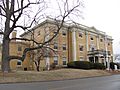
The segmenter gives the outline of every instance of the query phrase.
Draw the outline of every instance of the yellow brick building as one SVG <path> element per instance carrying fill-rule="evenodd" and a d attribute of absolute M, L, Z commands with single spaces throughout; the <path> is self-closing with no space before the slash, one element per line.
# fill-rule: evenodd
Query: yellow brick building
<path fill-rule="evenodd" d="M 49 46 L 50 48 L 51 46 L 54 50 L 58 51 L 58 54 L 56 54 L 52 57 L 51 58 L 47 57 L 46 56 L 42 62 L 41 67 L 44 67 L 49 66 L 53 63 L 54 63 L 59 66 L 66 66 L 67 63 L 73 61 L 86 61 L 104 63 L 108 68 L 109 66 L 109 61 L 110 63 L 113 59 L 112 37 L 108 36 L 105 32 L 100 31 L 93 27 L 89 27 L 84 25 L 78 24 L 64 24 L 62 28 L 57 36 L 51 43 Z M 41 43 L 48 40 L 50 38 L 56 33 L 57 27 L 54 21 L 52 20 L 45 20 L 37 26 L 31 29 L 31 32 L 26 32 L 21 35 L 22 38 L 33 39 L 40 43 Z M 13 54 L 21 55 L 23 50 L 19 51 L 20 47 L 23 49 L 27 47 L 32 47 L 36 45 L 31 42 L 20 42 L 14 41 L 10 43 L 10 48 L 17 48 L 16 51 L 12 51 L 12 49 L 10 49 L 10 53 Z M 25 69 L 25 68 L 30 69 L 31 67 L 34 68 L 34 65 L 31 59 L 32 54 L 28 53 L 26 58 L 24 62 L 22 63 L 21 67 Z M 17 67 L 17 63 L 15 62 L 11 62 L 11 67 L 13 68 Z M 15 36 L 13 33 L 13 37 Z"/>

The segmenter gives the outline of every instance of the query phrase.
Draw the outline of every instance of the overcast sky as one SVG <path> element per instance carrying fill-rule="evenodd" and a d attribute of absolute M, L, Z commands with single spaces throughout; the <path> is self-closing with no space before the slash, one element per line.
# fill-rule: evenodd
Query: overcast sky
<path fill-rule="evenodd" d="M 97 29 L 101 31 L 103 31 L 107 33 L 108 35 L 112 36 L 114 40 L 113 41 L 113 48 L 114 54 L 116 53 L 120 53 L 120 24 L 119 26 L 120 22 L 120 0 L 83 0 L 84 2 L 85 8 L 81 11 L 83 11 L 82 17 L 83 15 L 84 19 L 79 20 L 79 23 L 92 27 L 90 26 L 94 26 Z M 56 6 L 57 3 L 54 2 L 57 0 L 49 0 L 49 1 L 50 3 L 51 1 L 50 7 L 54 8 L 54 10 L 52 11 L 48 9 L 48 11 L 46 11 L 50 14 L 55 14 L 55 10 L 58 5 Z M 45 0 L 47 1 L 48 1 L 48 0 Z"/>
<path fill-rule="evenodd" d="M 114 41 L 113 42 L 113 47 L 114 53 L 120 53 L 120 0 L 84 0 L 85 6 L 83 15 L 85 19 L 80 21 L 82 22 L 80 23 L 90 26 L 95 26 L 96 28 L 97 29 L 105 32 L 109 35 L 113 37 Z"/>

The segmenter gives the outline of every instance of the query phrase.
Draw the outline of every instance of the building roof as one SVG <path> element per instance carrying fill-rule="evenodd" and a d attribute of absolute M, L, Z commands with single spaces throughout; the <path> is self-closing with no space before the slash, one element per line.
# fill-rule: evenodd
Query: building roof
<path fill-rule="evenodd" d="M 107 39 L 113 40 L 111 36 L 107 35 L 106 34 L 106 33 L 97 29 L 93 26 L 91 27 L 87 26 L 77 23 L 65 23 L 64 22 L 63 27 L 65 27 L 69 28 L 67 27 L 72 28 L 78 28 L 82 30 L 83 30 L 97 34 L 102 35 L 107 37 Z M 53 19 L 49 19 L 51 18 L 47 19 L 42 22 L 36 26 L 29 30 L 20 35 L 20 37 L 22 37 L 27 34 L 33 31 L 34 30 L 36 30 L 36 28 L 40 27 L 45 24 L 48 23 L 52 24 L 56 24 L 56 21 Z M 60 20 L 58 21 L 57 19 L 57 22 L 60 22 Z"/>

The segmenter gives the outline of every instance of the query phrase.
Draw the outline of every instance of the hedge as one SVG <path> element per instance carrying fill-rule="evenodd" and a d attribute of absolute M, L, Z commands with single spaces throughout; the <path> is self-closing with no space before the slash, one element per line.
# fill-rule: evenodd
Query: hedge
<path fill-rule="evenodd" d="M 110 68 L 113 70 L 116 68 L 113 66 L 117 65 L 118 70 L 119 68 L 119 67 L 118 63 L 110 62 Z"/>
<path fill-rule="evenodd" d="M 70 62 L 67 64 L 68 68 L 72 68 L 83 69 L 87 69 L 85 70 L 92 69 L 105 69 L 105 66 L 101 63 L 94 63 L 86 61 L 72 61 L 74 62 Z"/>
<path fill-rule="evenodd" d="M 94 63 L 94 69 L 105 69 L 105 68 L 104 64 L 100 63 Z"/>

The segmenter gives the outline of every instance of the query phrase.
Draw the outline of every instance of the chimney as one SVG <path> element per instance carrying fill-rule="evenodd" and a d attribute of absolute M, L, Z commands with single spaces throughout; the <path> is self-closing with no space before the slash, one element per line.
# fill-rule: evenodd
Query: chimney
<path fill-rule="evenodd" d="M 16 38 L 17 31 L 15 30 L 13 31 L 12 32 L 12 38 Z"/>
<path fill-rule="evenodd" d="M 12 31 L 12 38 L 16 38 L 17 32 L 17 30 L 13 30 L 15 31 Z M 17 40 L 12 40 L 15 41 Z"/>

